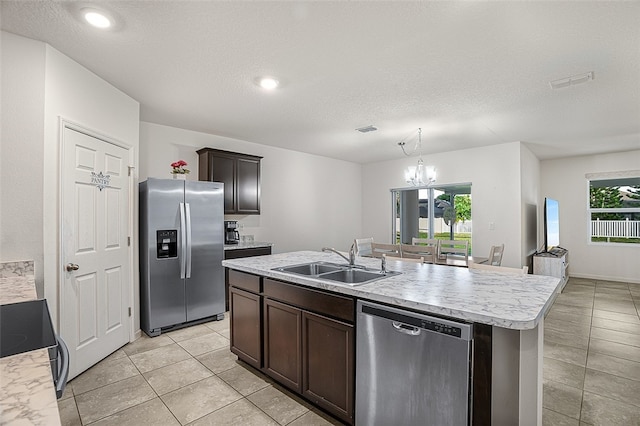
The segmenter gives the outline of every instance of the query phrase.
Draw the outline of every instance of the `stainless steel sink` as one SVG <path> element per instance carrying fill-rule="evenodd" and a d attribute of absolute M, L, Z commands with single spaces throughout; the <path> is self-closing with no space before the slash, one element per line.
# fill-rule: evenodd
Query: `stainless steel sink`
<path fill-rule="evenodd" d="M 314 275 L 318 275 L 330 272 L 339 271 L 343 269 L 342 266 L 329 263 L 321 262 L 315 262 L 311 263 L 278 268 L 275 269 L 284 272 L 288 272 L 296 274 L 309 276 Z"/>
<path fill-rule="evenodd" d="M 395 275 L 397 273 L 388 272 L 385 274 L 378 272 L 373 272 L 356 269 L 349 269 L 347 270 L 342 270 L 325 274 L 321 278 L 349 284 L 359 284 L 385 278 L 391 274 Z"/>
<path fill-rule="evenodd" d="M 322 279 L 352 285 L 357 285 L 364 284 L 400 274 L 399 272 L 392 271 L 388 271 L 384 273 L 376 270 L 359 266 L 353 267 L 346 265 L 341 265 L 324 262 L 313 262 L 309 263 L 275 268 L 273 269 L 277 271 L 290 273 L 318 279 Z"/>

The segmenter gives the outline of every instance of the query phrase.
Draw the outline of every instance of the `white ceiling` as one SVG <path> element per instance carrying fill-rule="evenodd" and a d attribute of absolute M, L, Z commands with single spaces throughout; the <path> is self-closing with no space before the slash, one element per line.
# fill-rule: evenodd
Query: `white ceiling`
<path fill-rule="evenodd" d="M 127 93 L 141 104 L 141 120 L 362 163 L 403 157 L 397 142 L 423 127 L 423 153 L 427 154 L 522 140 L 540 159 L 640 149 L 640 2 L 439 2 L 384 2 L 150 1 L 113 1 L 79 2 L 2 0 L 1 17 L 2 30 L 44 41 Z M 86 26 L 78 18 L 81 6 L 93 5 L 115 16 L 118 26 L 105 32 Z M 548 81 L 593 71 L 594 81 L 553 91 Z M 255 77 L 273 74 L 283 83 L 278 91 L 265 93 L 254 84 Z M 363 134 L 354 130 L 371 124 L 380 130 Z"/>

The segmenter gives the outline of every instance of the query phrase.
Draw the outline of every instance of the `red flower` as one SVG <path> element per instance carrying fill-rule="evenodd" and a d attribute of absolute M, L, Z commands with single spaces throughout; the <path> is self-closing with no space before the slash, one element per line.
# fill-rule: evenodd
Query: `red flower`
<path fill-rule="evenodd" d="M 185 174 L 189 173 L 189 170 L 183 168 L 183 167 L 188 165 L 184 160 L 180 160 L 170 164 L 172 168 L 173 169 L 171 173 L 176 174 Z"/>

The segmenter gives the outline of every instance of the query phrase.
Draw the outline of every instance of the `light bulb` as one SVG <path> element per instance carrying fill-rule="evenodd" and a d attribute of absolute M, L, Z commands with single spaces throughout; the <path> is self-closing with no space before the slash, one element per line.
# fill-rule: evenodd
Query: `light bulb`
<path fill-rule="evenodd" d="M 85 20 L 90 24 L 95 27 L 103 29 L 111 27 L 111 21 L 104 15 L 96 11 L 89 11 L 84 14 Z"/>
<path fill-rule="evenodd" d="M 275 79 L 270 77 L 265 77 L 260 80 L 260 86 L 265 89 L 268 90 L 272 90 L 278 87 L 279 86 L 279 82 Z"/>

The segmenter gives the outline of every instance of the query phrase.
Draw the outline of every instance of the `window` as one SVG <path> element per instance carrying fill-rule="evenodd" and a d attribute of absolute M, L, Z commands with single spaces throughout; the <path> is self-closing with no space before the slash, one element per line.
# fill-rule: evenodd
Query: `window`
<path fill-rule="evenodd" d="M 629 177 L 629 173 L 620 173 L 618 178 L 613 175 L 587 175 L 589 183 L 589 213 L 590 217 L 589 236 L 591 242 L 608 243 L 640 244 L 640 171 L 638 171 L 637 176 Z"/>
<path fill-rule="evenodd" d="M 426 188 L 405 188 L 392 190 L 392 197 L 394 213 L 392 242 L 411 244 L 412 237 L 423 238 L 432 238 L 450 240 L 469 240 L 469 249 L 471 249 L 471 232 L 472 228 L 471 213 L 471 184 L 461 184 L 457 185 L 442 185 Z M 432 205 L 433 213 L 431 217 L 429 213 Z"/>

